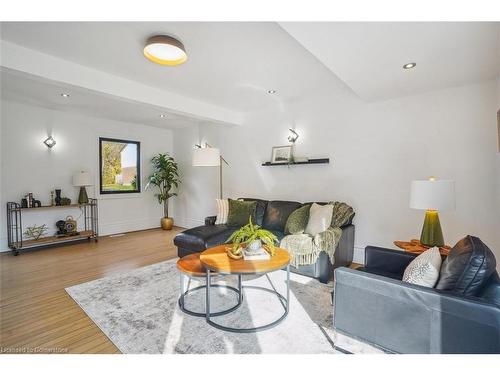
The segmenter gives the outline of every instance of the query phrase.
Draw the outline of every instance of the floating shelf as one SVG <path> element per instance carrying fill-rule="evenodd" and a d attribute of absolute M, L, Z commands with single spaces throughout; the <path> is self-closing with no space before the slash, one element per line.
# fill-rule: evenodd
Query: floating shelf
<path fill-rule="evenodd" d="M 280 163 L 276 163 L 266 162 L 261 165 L 263 166 L 282 166 L 297 165 L 318 164 L 328 164 L 329 162 L 329 158 L 319 158 L 317 159 L 310 159 L 307 161 L 300 162 Z"/>

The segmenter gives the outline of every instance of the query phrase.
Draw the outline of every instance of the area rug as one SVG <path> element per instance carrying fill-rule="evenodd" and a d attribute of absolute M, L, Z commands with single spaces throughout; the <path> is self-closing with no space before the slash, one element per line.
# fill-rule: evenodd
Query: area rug
<path fill-rule="evenodd" d="M 321 284 L 316 280 L 291 273 L 290 309 L 287 318 L 278 325 L 270 329 L 255 333 L 234 333 L 223 331 L 208 325 L 203 317 L 195 317 L 183 313 L 177 305 L 180 287 L 179 274 L 174 260 L 159 263 L 67 288 L 67 292 L 122 353 L 306 353 L 322 354 L 347 352 L 334 344 L 337 337 L 332 330 L 331 285 Z M 244 300 L 239 308 L 229 314 L 212 318 L 215 322 L 233 327 L 244 328 L 270 323 L 283 313 L 283 306 L 276 295 L 248 287 L 244 292 Z M 273 288 L 285 296 L 286 290 L 286 273 L 281 270 L 259 277 L 244 277 L 243 285 Z M 222 288 L 212 288 L 212 308 L 217 311 L 229 308 L 236 302 L 235 292 Z M 194 311 L 205 311 L 205 289 L 200 289 L 186 297 L 186 307 Z M 220 276 L 213 281 L 218 284 L 236 286 L 236 276 Z M 366 348 L 356 343 L 346 342 L 350 345 L 349 352 L 367 352 Z M 204 283 L 204 279 L 194 279 L 189 280 L 189 287 L 193 288 Z"/>

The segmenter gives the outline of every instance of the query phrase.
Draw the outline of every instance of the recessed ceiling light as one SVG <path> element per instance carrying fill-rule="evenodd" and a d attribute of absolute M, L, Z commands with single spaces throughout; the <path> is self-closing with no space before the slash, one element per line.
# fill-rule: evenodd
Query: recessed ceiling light
<path fill-rule="evenodd" d="M 408 63 L 404 65 L 403 64 L 403 69 L 411 69 L 415 67 L 416 65 L 416 63 L 412 62 L 413 63 Z"/>
<path fill-rule="evenodd" d="M 278 92 L 276 90 L 272 89 L 271 89 L 266 92 L 269 94 L 275 94 Z"/>
<path fill-rule="evenodd" d="M 161 118 L 165 118 L 168 117 L 164 114 L 160 114 L 159 117 Z"/>
<path fill-rule="evenodd" d="M 69 94 L 65 93 L 61 93 L 60 95 L 65 98 L 69 98 L 71 96 Z"/>
<path fill-rule="evenodd" d="M 172 37 L 165 35 L 158 35 L 148 38 L 143 51 L 145 57 L 154 62 L 161 65 L 175 66 L 184 63 L 187 59 L 187 55 L 183 44 L 178 40 Z"/>

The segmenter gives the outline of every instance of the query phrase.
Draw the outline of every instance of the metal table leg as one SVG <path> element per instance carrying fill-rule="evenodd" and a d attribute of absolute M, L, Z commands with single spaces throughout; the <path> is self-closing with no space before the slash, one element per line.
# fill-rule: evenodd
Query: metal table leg
<path fill-rule="evenodd" d="M 210 287 L 207 287 L 206 302 L 207 309 L 206 310 L 206 319 L 207 323 L 214 327 L 225 331 L 237 333 L 253 333 L 269 329 L 277 325 L 288 316 L 289 309 L 290 287 L 290 266 L 287 264 L 286 271 L 286 298 L 276 290 L 257 286 L 241 286 L 241 279 L 242 275 L 240 273 L 238 280 L 239 285 L 241 302 L 243 297 L 241 291 L 245 288 L 252 289 L 256 289 L 275 294 L 280 300 L 284 308 L 284 313 L 276 320 L 268 324 L 256 327 L 248 328 L 237 328 L 225 326 L 214 322 L 209 318 L 216 315 L 210 313 Z M 207 270 L 207 283 L 210 274 L 210 270 Z"/>
<path fill-rule="evenodd" d="M 241 306 L 243 299 L 241 288 L 241 282 L 239 282 L 239 290 L 231 286 L 215 284 L 212 284 L 212 276 L 207 275 L 206 281 L 206 285 L 201 285 L 191 289 L 185 287 L 185 282 L 184 278 L 187 278 L 189 281 L 189 277 L 181 272 L 180 275 L 180 295 L 178 300 L 179 308 L 185 313 L 194 316 L 201 317 L 205 317 L 208 312 L 198 312 L 190 310 L 185 307 L 185 297 L 190 294 L 198 290 L 206 288 L 209 291 L 211 287 L 228 289 L 234 291 L 238 296 L 238 300 L 237 304 L 232 307 L 228 309 L 212 313 L 210 313 L 210 316 L 218 316 L 222 315 L 227 314 L 235 310 Z M 207 304 L 207 310 L 209 310 L 209 304 Z"/>

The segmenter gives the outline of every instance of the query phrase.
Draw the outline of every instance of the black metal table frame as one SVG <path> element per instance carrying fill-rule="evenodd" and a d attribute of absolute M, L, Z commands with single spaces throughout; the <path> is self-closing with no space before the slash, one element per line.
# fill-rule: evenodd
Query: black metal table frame
<path fill-rule="evenodd" d="M 189 289 L 189 284 L 185 291 L 184 286 L 184 277 L 186 277 L 190 280 L 194 276 L 182 273 L 181 271 L 180 276 L 180 295 L 178 301 L 179 308 L 185 313 L 193 316 L 200 317 L 206 317 L 206 312 L 198 312 L 190 310 L 185 307 L 185 297 L 194 292 L 198 290 L 206 288 L 206 285 L 210 287 L 222 288 L 234 291 L 238 296 L 238 300 L 237 304 L 232 307 L 228 309 L 217 312 L 210 313 L 211 316 L 219 316 L 227 314 L 235 310 L 240 307 L 243 301 L 242 287 L 241 282 L 241 277 L 238 278 L 238 289 L 231 286 L 224 285 L 218 284 L 213 284 L 212 279 L 213 275 L 209 280 L 207 279 L 208 284 L 202 285 Z M 199 278 L 205 278 L 205 276 L 199 276 Z"/>
<path fill-rule="evenodd" d="M 254 333 L 275 327 L 277 325 L 287 317 L 289 310 L 290 288 L 290 265 L 287 263 L 286 270 L 286 294 L 286 298 L 273 288 L 272 289 L 256 286 L 243 286 L 241 279 L 243 275 L 264 275 L 275 271 L 266 272 L 244 273 L 225 273 L 218 271 L 217 274 L 234 275 L 238 275 L 238 283 L 241 295 L 242 290 L 246 288 L 251 289 L 256 289 L 272 293 L 277 295 L 284 309 L 284 313 L 279 318 L 272 322 L 264 325 L 248 328 L 236 328 L 222 325 L 210 320 L 213 315 L 210 310 L 211 306 L 210 302 L 211 275 L 212 271 L 207 267 L 206 271 L 206 312 L 205 317 L 208 324 L 214 327 L 225 331 L 237 333 Z M 231 311 L 236 310 L 236 308 Z"/>

